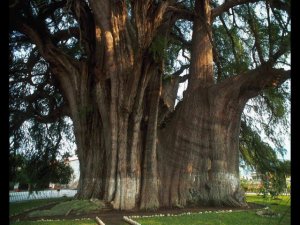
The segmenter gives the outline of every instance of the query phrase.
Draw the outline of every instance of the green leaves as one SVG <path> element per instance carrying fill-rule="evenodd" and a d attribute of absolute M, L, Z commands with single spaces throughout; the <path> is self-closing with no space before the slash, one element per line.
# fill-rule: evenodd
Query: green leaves
<path fill-rule="evenodd" d="M 69 165 L 65 163 L 65 159 L 57 160 L 55 154 L 52 154 L 50 150 L 46 150 L 42 152 L 36 152 L 30 155 L 26 154 L 18 154 L 10 157 L 10 181 L 14 182 L 18 182 L 22 184 L 30 184 L 30 191 L 36 191 L 41 189 L 48 188 L 50 182 L 54 183 L 67 184 L 70 180 L 73 173 L 73 169 Z"/>
<path fill-rule="evenodd" d="M 223 25 L 214 25 L 213 36 L 216 48 L 222 68 L 222 73 L 223 79 L 233 75 L 239 74 L 248 70 L 250 66 L 250 59 L 249 54 L 247 54 L 248 49 L 242 41 L 240 35 L 239 30 L 235 27 L 226 25 L 225 19 L 228 17 L 224 16 L 224 20 L 222 17 Z"/>
<path fill-rule="evenodd" d="M 277 89 L 268 89 L 264 91 L 263 95 L 268 108 L 269 108 L 274 117 L 278 118 L 276 119 L 282 118 L 285 116 L 286 112 L 286 104 L 285 106 L 286 97 Z"/>
<path fill-rule="evenodd" d="M 244 122 L 242 122 L 242 127 L 240 137 L 240 147 L 241 159 L 249 166 L 259 174 L 260 174 L 263 182 L 263 186 L 261 190 L 264 194 L 270 193 L 272 197 L 276 197 L 283 191 L 286 186 L 286 182 L 285 180 L 286 176 L 290 175 L 290 161 L 280 161 L 277 156 L 277 152 L 282 153 L 283 149 L 274 150 L 268 143 L 262 141 L 260 136 Z"/>
<path fill-rule="evenodd" d="M 279 161 L 277 158 L 276 153 L 270 145 L 262 140 L 259 134 L 250 127 L 244 122 L 241 123 L 240 144 L 240 150 L 242 159 L 252 168 L 260 172 L 265 172 L 274 170 Z"/>
<path fill-rule="evenodd" d="M 167 56 L 165 51 L 166 43 L 166 38 L 163 36 L 158 35 L 153 41 L 149 49 L 150 53 L 152 53 L 154 60 L 158 61 L 165 58 Z"/>

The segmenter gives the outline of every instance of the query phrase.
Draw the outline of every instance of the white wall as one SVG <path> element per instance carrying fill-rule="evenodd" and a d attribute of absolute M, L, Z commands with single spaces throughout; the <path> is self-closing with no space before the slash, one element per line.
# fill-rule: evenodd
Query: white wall
<path fill-rule="evenodd" d="M 74 172 L 72 178 L 73 178 L 70 182 L 68 186 L 71 188 L 77 188 L 78 183 L 80 175 L 79 162 L 78 158 L 76 156 L 74 157 L 69 158 L 69 164 L 72 168 Z"/>

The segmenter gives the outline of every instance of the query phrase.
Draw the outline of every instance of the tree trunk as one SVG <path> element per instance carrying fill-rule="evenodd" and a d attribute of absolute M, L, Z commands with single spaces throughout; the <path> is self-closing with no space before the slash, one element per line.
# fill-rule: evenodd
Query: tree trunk
<path fill-rule="evenodd" d="M 241 115 L 246 101 L 268 87 L 277 86 L 289 77 L 288 72 L 273 68 L 267 63 L 247 73 L 232 77 L 218 84 L 214 84 L 211 30 L 211 12 L 209 0 L 196 0 L 193 18 L 193 33 L 189 85 L 181 102 L 173 109 L 178 86 L 178 80 L 170 85 L 162 85 L 162 66 L 163 56 L 159 56 L 151 44 L 159 31 L 160 26 L 164 23 L 171 27 L 172 15 L 172 6 L 168 8 L 172 1 L 131 1 L 132 6 L 127 13 L 126 1 L 100 1 L 90 0 L 88 5 L 86 1 L 73 1 L 83 37 L 80 41 L 85 41 L 88 57 L 75 60 L 54 44 L 47 32 L 43 36 L 39 32 L 41 28 L 30 22 L 24 23 L 20 20 L 20 30 L 30 38 L 37 46 L 41 55 L 50 65 L 52 74 L 64 98 L 74 125 L 74 131 L 80 164 L 80 177 L 77 198 L 99 198 L 111 203 L 115 209 L 126 210 L 135 208 L 150 209 L 162 207 L 184 206 L 189 203 L 205 205 L 226 205 L 241 206 L 245 205 L 239 182 L 239 156 L 238 143 Z M 227 4 L 237 4 L 241 1 L 232 1 Z M 217 9 L 213 16 L 220 14 Z M 171 93 L 169 97 L 165 97 L 166 93 Z"/>
<path fill-rule="evenodd" d="M 246 205 L 240 192 L 239 177 L 239 158 L 238 141 L 240 125 L 240 119 L 244 104 L 237 99 L 216 87 L 210 87 L 208 88 L 199 88 L 191 94 L 186 97 L 186 101 L 182 102 L 179 106 L 168 125 L 159 131 L 159 148 L 158 148 L 160 171 L 160 194 L 163 206 L 184 206 L 189 202 L 204 205 L 228 205 L 241 206 Z"/>
<path fill-rule="evenodd" d="M 105 182 L 105 173 L 107 165 L 106 162 L 105 157 L 104 136 L 101 132 L 101 127 L 99 123 L 99 118 L 95 115 L 90 118 L 90 121 L 87 121 L 85 125 L 80 127 L 77 132 L 81 133 L 81 138 L 80 142 L 77 134 L 77 152 L 80 164 L 80 177 L 78 187 L 78 192 L 77 197 L 82 199 L 99 198 L 103 198 L 104 192 Z"/>
<path fill-rule="evenodd" d="M 160 197 L 162 206 L 185 206 L 188 202 L 204 205 L 223 205 L 244 206 L 245 204 L 239 183 L 239 160 L 238 141 L 241 115 L 245 103 L 239 95 L 239 89 L 231 90 L 230 84 L 224 85 L 218 85 L 214 84 L 213 73 L 213 62 L 211 32 L 211 12 L 208 0 L 195 1 L 195 10 L 196 14 L 193 26 L 192 48 L 190 72 L 189 85 L 184 97 L 183 102 L 179 103 L 171 120 L 168 125 L 159 132 L 158 150 L 159 160 L 160 182 Z"/>
<path fill-rule="evenodd" d="M 220 92 L 219 88 L 213 84 L 213 64 L 212 49 L 210 37 L 210 14 L 209 1 L 196 1 L 196 9 L 200 14 L 194 21 L 193 45 L 190 82 L 184 101 L 178 106 L 169 123 L 164 129 L 158 131 L 158 108 L 160 104 L 162 83 L 161 78 L 161 62 L 157 63 L 147 48 L 153 34 L 150 35 L 148 24 L 144 24 L 145 20 L 137 20 L 144 23 L 137 27 L 139 33 L 143 33 L 139 38 L 139 51 L 133 56 L 129 50 L 131 46 L 126 45 L 128 38 L 126 34 L 115 31 L 124 29 L 125 24 L 124 20 L 114 21 L 118 17 L 113 17 L 114 29 L 103 34 L 102 41 L 107 42 L 105 74 L 96 66 L 94 73 L 98 77 L 93 88 L 85 94 L 87 102 L 96 109 L 84 118 L 80 118 L 74 124 L 82 173 L 78 195 L 85 198 L 96 197 L 102 198 L 111 203 L 115 209 L 127 210 L 135 208 L 152 209 L 162 206 L 184 206 L 189 202 L 214 205 L 232 205 L 239 206 L 245 204 L 240 196 L 238 166 L 238 141 L 240 117 L 244 106 L 237 97 L 224 91 Z M 99 17 L 101 30 L 109 30 L 109 26 L 104 22 L 105 18 Z M 90 92 L 95 93 L 94 100 L 86 94 Z M 120 13 L 121 8 L 117 8 L 116 13 Z M 120 47 L 114 48 L 116 41 Z"/>

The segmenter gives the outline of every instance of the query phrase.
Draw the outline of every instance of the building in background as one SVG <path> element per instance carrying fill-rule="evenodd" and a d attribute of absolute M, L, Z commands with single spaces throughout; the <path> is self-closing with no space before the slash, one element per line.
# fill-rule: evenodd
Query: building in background
<path fill-rule="evenodd" d="M 71 180 L 67 186 L 68 188 L 73 189 L 77 189 L 79 179 L 80 175 L 79 162 L 78 158 L 76 155 L 71 157 L 68 160 L 69 165 L 70 165 L 74 172 L 72 176 Z"/>

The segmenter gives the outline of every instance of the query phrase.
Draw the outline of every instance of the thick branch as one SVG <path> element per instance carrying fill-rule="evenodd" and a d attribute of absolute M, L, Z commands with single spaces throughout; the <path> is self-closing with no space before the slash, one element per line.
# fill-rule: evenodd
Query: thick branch
<path fill-rule="evenodd" d="M 56 44 L 60 41 L 65 40 L 67 40 L 71 38 L 72 37 L 78 38 L 79 40 L 80 33 L 78 29 L 78 28 L 73 27 L 71 28 L 70 28 L 63 30 L 58 31 L 52 35 L 53 42 Z"/>
<path fill-rule="evenodd" d="M 9 129 L 12 131 L 19 129 L 25 121 L 29 120 L 34 118 L 37 122 L 42 123 L 52 123 L 58 121 L 58 119 L 64 116 L 70 116 L 69 109 L 66 104 L 63 105 L 58 107 L 53 110 L 46 115 L 43 115 L 36 111 L 32 106 L 32 105 L 29 106 L 26 111 L 16 110 L 10 110 L 13 119 L 10 121 L 10 125 Z"/>
<path fill-rule="evenodd" d="M 279 0 L 269 0 L 269 1 L 271 8 L 274 8 L 285 11 L 290 15 L 290 4 L 289 0 L 288 2 L 283 2 Z"/>
<path fill-rule="evenodd" d="M 110 13 L 111 1 L 107 0 L 99 0 L 101 1 L 90 0 L 90 5 L 92 9 L 95 19 L 97 25 L 100 26 L 101 30 L 106 31 L 111 30 L 110 19 Z"/>
<path fill-rule="evenodd" d="M 190 74 L 185 74 L 185 75 L 180 77 L 179 79 L 179 83 L 183 83 L 189 78 Z"/>
<path fill-rule="evenodd" d="M 78 1 L 73 1 L 73 3 L 72 8 L 76 18 L 79 23 L 80 27 L 80 33 L 79 31 L 80 37 L 80 46 L 82 41 L 84 45 L 86 53 L 90 59 L 94 59 L 93 55 L 95 51 L 95 39 L 96 37 L 94 20 L 93 15 L 89 7 L 85 1 L 77 0 Z"/>
<path fill-rule="evenodd" d="M 40 7 L 39 11 L 40 11 L 38 16 L 39 20 L 44 20 L 48 17 L 54 13 L 54 11 L 65 6 L 65 5 L 67 1 L 54 1 L 53 3 L 49 4 L 44 4 L 44 5 Z"/>
<path fill-rule="evenodd" d="M 225 1 L 225 3 L 213 9 L 212 8 L 212 13 L 211 15 L 212 19 L 213 19 L 232 8 L 235 6 L 244 4 L 249 3 L 257 2 L 261 0 L 228 0 L 230 1 Z"/>
<path fill-rule="evenodd" d="M 75 60 L 74 60 L 53 44 L 49 33 L 43 21 L 38 21 L 32 18 L 30 19 L 16 17 L 16 21 L 15 25 L 16 25 L 15 29 L 21 32 L 30 38 L 33 43 L 37 46 L 42 57 L 52 64 L 52 66 L 57 66 L 62 67 L 67 73 L 74 72 L 69 70 L 72 68 L 73 69 L 78 66 Z"/>
<path fill-rule="evenodd" d="M 282 55 L 286 54 L 290 49 L 290 45 L 289 42 L 283 40 L 282 43 L 277 51 L 271 56 L 270 55 L 269 63 L 272 65 L 274 65 Z M 283 39 L 287 38 L 288 40 L 290 37 L 289 33 L 288 35 L 282 38 Z"/>
<path fill-rule="evenodd" d="M 172 16 L 177 20 L 179 19 L 183 19 L 189 21 L 193 21 L 195 16 L 195 14 L 183 5 L 179 3 L 176 3 L 172 5 L 169 5 L 167 9 L 168 9 L 169 12 L 172 12 Z"/>
<path fill-rule="evenodd" d="M 19 110 L 10 110 L 10 117 L 9 130 L 12 131 L 18 130 L 22 125 L 25 121 L 33 117 L 28 114 L 29 113 Z"/>
<path fill-rule="evenodd" d="M 191 75 L 189 81 L 188 91 L 194 90 L 196 88 L 200 85 L 205 86 L 211 85 L 213 82 L 213 43 L 211 33 L 212 33 L 211 26 L 211 10 L 210 5 L 208 0 L 203 1 L 195 1 L 195 11 L 199 16 L 195 17 L 193 26 L 192 43 L 191 60 L 190 73 Z"/>
<path fill-rule="evenodd" d="M 171 32 L 170 34 L 170 38 L 174 39 L 174 40 L 179 42 L 182 43 L 182 46 L 187 49 L 191 49 L 192 44 L 191 41 L 187 41 L 183 36 L 182 34 L 182 36 L 175 33 L 176 32 Z"/>
<path fill-rule="evenodd" d="M 279 86 L 284 82 L 291 77 L 290 70 L 279 69 L 273 68 L 268 64 L 264 64 L 258 68 L 236 76 L 229 78 L 223 82 L 218 85 L 220 89 L 224 88 L 224 91 L 229 90 L 227 91 L 237 92 L 239 98 L 246 100 L 257 96 L 264 90 L 268 88 L 275 88 Z M 229 85 L 233 88 L 228 88 Z"/>
<path fill-rule="evenodd" d="M 181 75 L 184 70 L 188 69 L 190 65 L 182 65 L 179 70 L 178 70 L 171 75 L 173 77 L 177 77 Z"/>

